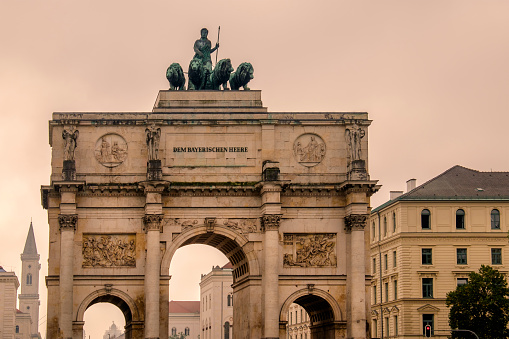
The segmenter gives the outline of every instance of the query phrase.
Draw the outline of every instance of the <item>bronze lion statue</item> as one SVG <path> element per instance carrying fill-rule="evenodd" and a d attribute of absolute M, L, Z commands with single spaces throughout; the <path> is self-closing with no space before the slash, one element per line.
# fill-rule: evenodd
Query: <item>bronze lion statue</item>
<path fill-rule="evenodd" d="M 205 89 L 206 83 L 206 76 L 205 69 L 201 60 L 197 58 L 191 60 L 188 71 L 188 79 L 189 77 L 188 85 L 188 90 L 200 90 Z"/>
<path fill-rule="evenodd" d="M 247 85 L 252 78 L 253 80 L 254 67 L 249 63 L 245 62 L 240 64 L 235 72 L 231 74 L 229 81 L 230 82 L 230 86 L 232 90 L 238 90 L 241 86 L 245 90 L 251 90 Z"/>
<path fill-rule="evenodd" d="M 183 70 L 179 63 L 172 63 L 167 69 L 166 74 L 166 78 L 168 79 L 170 86 L 170 90 L 185 90 L 185 79 Z"/>
<path fill-rule="evenodd" d="M 230 59 L 222 59 L 217 63 L 212 72 L 210 76 L 208 87 L 213 90 L 219 90 L 221 85 L 224 90 L 229 90 L 227 83 L 230 78 L 230 75 L 233 70 Z"/>

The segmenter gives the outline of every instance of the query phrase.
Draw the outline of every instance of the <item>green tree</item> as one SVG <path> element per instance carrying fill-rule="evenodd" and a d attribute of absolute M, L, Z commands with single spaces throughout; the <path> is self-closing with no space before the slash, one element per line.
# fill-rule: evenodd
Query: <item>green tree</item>
<path fill-rule="evenodd" d="M 185 335 L 181 332 L 180 332 L 177 334 L 169 336 L 169 339 L 184 339 L 188 336 Z"/>
<path fill-rule="evenodd" d="M 452 329 L 465 329 L 473 331 L 482 339 L 503 338 L 507 338 L 509 334 L 507 327 L 509 320 L 509 291 L 505 277 L 497 270 L 489 266 L 482 265 L 478 273 L 470 272 L 468 283 L 457 288 L 447 294 L 446 303 L 447 307 L 450 307 L 449 319 L 449 323 Z M 455 334 L 454 338 L 473 338 L 473 335 L 459 332 Z"/>

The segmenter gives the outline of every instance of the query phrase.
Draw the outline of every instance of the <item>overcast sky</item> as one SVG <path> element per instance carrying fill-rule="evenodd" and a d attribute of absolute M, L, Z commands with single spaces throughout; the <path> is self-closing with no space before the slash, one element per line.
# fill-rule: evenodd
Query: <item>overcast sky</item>
<path fill-rule="evenodd" d="M 249 87 L 262 90 L 262 102 L 271 111 L 321 111 L 326 112 L 367 111 L 373 122 L 369 130 L 369 169 L 372 178 L 384 186 L 372 199 L 373 208 L 389 199 L 389 190 L 406 190 L 405 180 L 415 177 L 420 184 L 457 164 L 481 171 L 508 171 L 507 134 L 509 105 L 509 0 L 493 0 L 293 1 L 150 1 L 18 1 L 0 0 L 0 160 L 0 209 L 0 265 L 20 273 L 20 258 L 31 217 L 33 221 L 42 265 L 41 278 L 47 274 L 48 233 L 47 216 L 40 203 L 40 186 L 49 183 L 50 149 L 48 142 L 48 125 L 52 112 L 101 111 L 150 111 L 159 90 L 169 88 L 164 72 L 171 62 L 179 62 L 185 69 L 194 53 L 192 47 L 202 27 L 208 27 L 213 44 L 217 39 L 217 27 L 221 25 L 219 59 L 229 57 L 235 67 L 245 60 L 253 64 L 256 76 Z M 208 273 L 212 264 L 224 265 L 225 256 L 191 248 L 187 255 L 182 248 L 172 264 L 171 300 L 198 300 L 198 283 L 201 273 Z M 100 339 L 111 319 L 123 324 L 119 310 L 105 316 L 98 304 L 86 312 L 87 334 Z M 41 279 L 41 334 L 45 334 L 46 294 L 44 279 Z"/>

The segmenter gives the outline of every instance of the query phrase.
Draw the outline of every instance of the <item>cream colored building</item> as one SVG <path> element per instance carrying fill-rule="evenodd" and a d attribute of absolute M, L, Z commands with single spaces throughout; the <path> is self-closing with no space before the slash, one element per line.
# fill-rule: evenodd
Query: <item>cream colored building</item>
<path fill-rule="evenodd" d="M 372 276 L 371 291 L 371 337 L 382 337 L 382 328 L 384 338 L 414 338 L 422 335 L 425 324 L 430 324 L 436 337 L 449 335 L 448 315 L 449 310 L 445 305 L 446 293 L 467 282 L 468 274 L 479 269 L 482 264 L 490 265 L 505 274 L 509 273 L 509 250 L 507 236 L 509 228 L 509 172 L 480 172 L 459 166 L 455 166 L 416 188 L 415 179 L 407 181 L 407 192 L 391 192 L 391 200 L 372 210 L 370 218 L 371 248 L 371 259 L 370 263 Z"/>
<path fill-rule="evenodd" d="M 181 333 L 185 335 L 187 339 L 199 339 L 201 330 L 200 325 L 200 301 L 175 301 L 171 300 L 169 304 L 169 336 L 176 335 Z"/>
<path fill-rule="evenodd" d="M 200 298 L 201 302 L 200 313 L 201 339 L 231 339 L 233 331 L 233 290 L 232 286 L 233 282 L 233 266 L 229 263 L 222 267 L 216 266 L 208 274 L 202 275 L 200 283 Z"/>
<path fill-rule="evenodd" d="M 19 286 L 19 282 L 17 277 L 14 272 L 8 272 L 0 266 L 0 339 L 15 339 L 16 313 L 16 300 L 17 290 Z"/>
<path fill-rule="evenodd" d="M 287 329 L 288 339 L 311 339 L 310 320 L 308 315 L 306 311 L 303 307 L 295 303 L 290 306 L 289 311 Z"/>

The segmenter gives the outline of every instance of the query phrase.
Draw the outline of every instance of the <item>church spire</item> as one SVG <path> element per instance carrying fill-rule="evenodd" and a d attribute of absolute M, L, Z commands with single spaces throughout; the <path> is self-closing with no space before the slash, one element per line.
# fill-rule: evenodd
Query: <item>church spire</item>
<path fill-rule="evenodd" d="M 23 253 L 21 254 L 26 255 L 38 255 L 37 250 L 35 239 L 32 222 L 30 224 L 29 230 L 26 241 Z"/>

